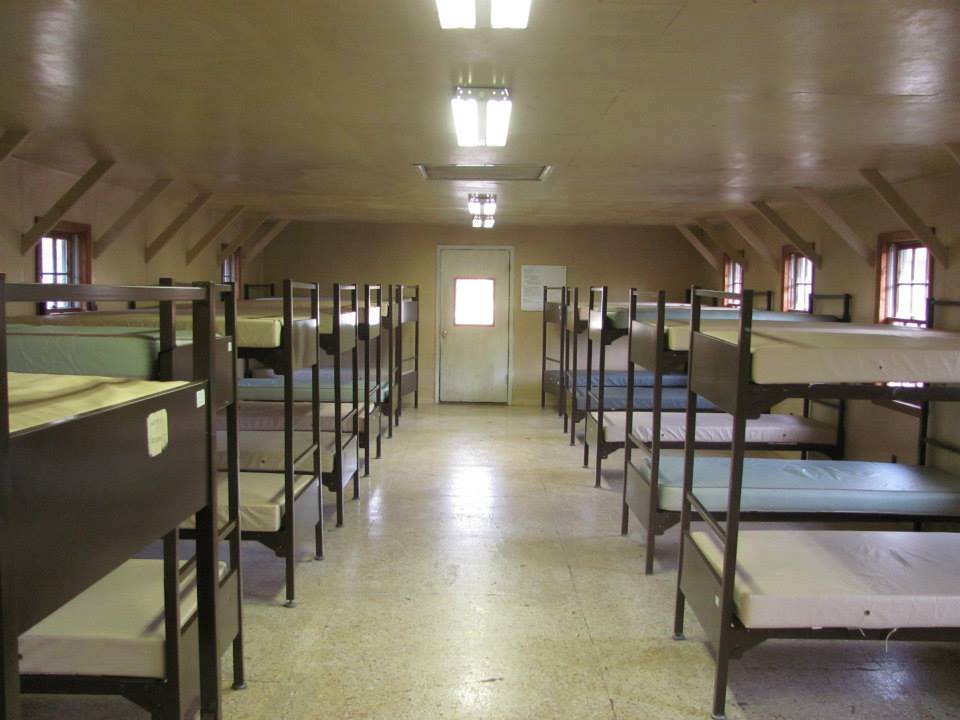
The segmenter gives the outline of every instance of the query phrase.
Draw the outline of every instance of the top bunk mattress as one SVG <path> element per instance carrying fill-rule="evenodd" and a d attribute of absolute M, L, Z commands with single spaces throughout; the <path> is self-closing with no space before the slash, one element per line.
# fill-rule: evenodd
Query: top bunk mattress
<path fill-rule="evenodd" d="M 749 530 L 740 532 L 734 594 L 737 616 L 747 628 L 845 628 L 882 629 L 960 626 L 960 534 L 918 532 Z M 717 573 L 722 569 L 722 549 L 712 535 L 694 531 L 692 540 Z"/>
<path fill-rule="evenodd" d="M 183 386 L 189 383 L 176 381 L 163 382 L 110 377 L 42 374 L 9 372 L 8 379 L 10 432 L 14 433 L 60 421 L 72 419 L 78 416 L 130 402 Z"/>

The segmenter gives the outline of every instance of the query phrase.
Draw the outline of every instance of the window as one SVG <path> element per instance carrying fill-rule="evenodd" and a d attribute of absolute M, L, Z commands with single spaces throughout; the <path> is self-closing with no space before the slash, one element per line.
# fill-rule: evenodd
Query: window
<path fill-rule="evenodd" d="M 810 312 L 810 296 L 814 291 L 814 264 L 799 252 L 792 250 L 787 250 L 784 254 L 783 287 L 783 311 Z"/>
<path fill-rule="evenodd" d="M 454 314 L 454 325 L 459 326 L 494 326 L 494 310 L 495 282 L 493 278 L 456 278 L 455 283 Z"/>
<path fill-rule="evenodd" d="M 724 292 L 731 293 L 741 293 L 743 290 L 743 266 L 729 257 L 725 256 L 724 269 Z M 724 306 L 729 307 L 739 307 L 740 303 L 739 300 L 731 298 L 724 298 Z"/>
<path fill-rule="evenodd" d="M 67 222 L 62 222 L 42 237 L 36 248 L 36 282 L 46 284 L 86 284 L 92 281 L 90 240 L 91 234 L 89 225 Z M 38 309 L 39 314 L 62 312 L 81 311 L 85 309 L 84 304 L 62 301 L 55 301 L 39 304 Z M 88 309 L 93 309 L 92 303 Z"/>
<path fill-rule="evenodd" d="M 880 259 L 878 271 L 879 283 L 878 321 L 890 324 L 921 327 L 926 327 L 926 301 L 930 294 L 932 278 L 932 258 L 927 248 L 923 246 L 908 233 L 890 233 L 881 236 L 878 255 Z"/>
<path fill-rule="evenodd" d="M 234 253 L 226 257 L 223 262 L 221 268 L 221 283 L 234 283 L 236 289 L 240 287 L 241 262 L 240 249 Z"/>

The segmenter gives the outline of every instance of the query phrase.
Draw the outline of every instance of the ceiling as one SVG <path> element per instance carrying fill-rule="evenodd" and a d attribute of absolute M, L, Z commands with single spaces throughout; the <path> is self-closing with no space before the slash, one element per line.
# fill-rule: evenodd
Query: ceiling
<path fill-rule="evenodd" d="M 145 2 L 141 0 L 19 0 L 0 7 L 0 127 L 31 130 L 16 156 L 78 173 L 99 156 L 116 159 L 110 179 L 140 189 L 158 176 L 213 193 L 216 205 L 237 204 L 290 217 L 344 221 L 466 223 L 466 192 L 477 189 L 498 191 L 500 224 L 638 224 L 685 221 L 741 206 L 750 200 L 786 198 L 799 183 L 836 191 L 862 185 L 857 168 L 877 166 L 892 180 L 949 170 L 953 162 L 940 144 L 960 139 L 960 3 L 955 0 L 534 0 L 529 30 L 442 31 L 431 0 L 193 0 L 189 2 Z M 448 104 L 455 83 L 506 84 L 514 96 L 511 136 L 506 149 L 457 148 Z M 416 163 L 541 163 L 554 168 L 545 182 L 491 185 L 425 181 Z"/>

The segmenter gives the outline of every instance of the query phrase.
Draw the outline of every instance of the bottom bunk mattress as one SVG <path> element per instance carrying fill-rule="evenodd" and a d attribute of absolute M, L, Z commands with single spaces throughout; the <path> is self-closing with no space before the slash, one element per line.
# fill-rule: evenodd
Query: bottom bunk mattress
<path fill-rule="evenodd" d="M 624 370 L 606 370 L 604 378 L 604 387 L 627 387 L 629 373 Z M 683 374 L 663 374 L 663 387 L 680 387 L 685 388 L 687 384 L 687 376 Z M 643 370 L 636 370 L 634 377 L 635 387 L 652 387 L 654 383 L 654 373 Z M 548 370 L 545 374 L 545 381 L 547 385 L 559 385 L 564 374 L 559 370 Z M 588 375 L 586 370 L 578 370 L 576 374 L 577 387 L 585 387 Z M 600 385 L 600 371 L 593 370 L 590 375 L 592 388 Z M 566 371 L 567 387 L 573 387 L 573 371 Z"/>
<path fill-rule="evenodd" d="M 737 616 L 746 628 L 850 628 L 854 629 L 955 628 L 960 626 L 960 534 L 862 531 L 746 530 L 739 533 L 734 595 Z M 723 549 L 711 533 L 692 532 L 692 541 L 717 574 L 722 571 Z"/>
<path fill-rule="evenodd" d="M 239 433 L 239 465 L 241 470 L 282 472 L 284 468 L 284 433 L 276 431 L 244 431 Z M 333 432 L 321 432 L 321 450 L 322 472 L 329 473 L 334 471 L 336 451 L 336 440 Z M 294 431 L 293 454 L 294 458 L 301 456 L 312 444 L 312 431 Z M 218 431 L 217 436 L 217 462 L 219 468 L 225 469 L 227 465 L 226 440 L 226 431 Z M 307 456 L 297 465 L 298 470 L 309 470 L 311 460 Z"/>
<path fill-rule="evenodd" d="M 687 397 L 687 388 L 675 387 L 668 387 L 663 389 L 662 400 L 662 408 L 667 411 L 682 411 L 686 409 Z M 610 387 L 604 387 L 604 410 L 623 411 L 627 409 L 628 388 Z M 653 388 L 647 387 L 639 387 L 634 389 L 634 410 L 653 411 Z M 585 389 L 577 389 L 577 408 L 586 409 L 587 394 Z M 715 406 L 708 400 L 702 396 L 698 396 L 697 409 L 702 410 L 714 410 Z M 597 405 L 595 391 L 591 403 L 592 407 Z"/>
<path fill-rule="evenodd" d="M 745 458 L 741 504 L 743 512 L 828 513 L 930 517 L 960 517 L 960 477 L 937 468 L 865 461 L 799 460 L 772 458 Z M 697 457 L 694 466 L 694 493 L 709 510 L 722 513 L 727 507 L 730 472 L 730 457 Z M 680 451 L 661 454 L 658 482 L 659 508 L 675 512 L 681 510 L 684 460 Z M 631 462 L 632 469 L 648 483 L 650 478 L 649 458 Z"/>

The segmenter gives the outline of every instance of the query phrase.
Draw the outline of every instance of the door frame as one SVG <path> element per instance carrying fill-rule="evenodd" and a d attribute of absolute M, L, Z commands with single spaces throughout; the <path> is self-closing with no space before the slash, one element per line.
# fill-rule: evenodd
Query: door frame
<path fill-rule="evenodd" d="M 514 378 L 514 320 L 513 315 L 514 305 L 515 250 L 513 245 L 473 245 L 445 244 L 436 246 L 436 284 L 435 313 L 435 366 L 434 403 L 440 405 L 441 345 L 442 272 L 442 251 L 447 250 L 500 250 L 509 252 L 508 314 L 508 351 L 507 406 L 512 405 L 512 394 Z"/>

